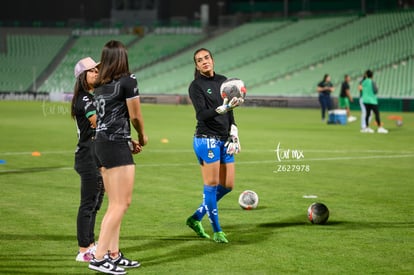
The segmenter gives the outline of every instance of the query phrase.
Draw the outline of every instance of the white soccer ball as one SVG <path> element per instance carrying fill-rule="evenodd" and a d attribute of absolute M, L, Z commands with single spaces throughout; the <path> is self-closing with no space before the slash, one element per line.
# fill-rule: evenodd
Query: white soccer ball
<path fill-rule="evenodd" d="M 244 99 L 246 95 L 247 90 L 244 83 L 241 79 L 237 78 L 229 78 L 223 82 L 220 88 L 221 97 L 224 99 L 224 98 L 228 98 L 229 102 L 234 97 L 240 98 Z"/>
<path fill-rule="evenodd" d="M 257 208 L 259 200 L 258 194 L 253 191 L 249 190 L 245 190 L 240 194 L 239 199 L 238 201 L 241 208 L 245 210 L 249 210 Z"/>

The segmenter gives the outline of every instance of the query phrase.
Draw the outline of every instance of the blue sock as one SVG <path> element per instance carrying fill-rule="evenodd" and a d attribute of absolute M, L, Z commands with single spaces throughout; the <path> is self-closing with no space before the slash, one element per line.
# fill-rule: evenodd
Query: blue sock
<path fill-rule="evenodd" d="M 217 201 L 217 202 L 224 196 L 228 193 L 232 191 L 232 189 L 231 188 L 227 188 L 219 184 L 217 187 L 216 197 Z"/>
<path fill-rule="evenodd" d="M 212 186 L 204 185 L 204 207 L 206 211 L 208 216 L 214 232 L 218 232 L 222 230 L 221 229 L 218 218 L 218 212 L 216 196 L 217 188 L 216 186 Z"/>
<path fill-rule="evenodd" d="M 231 187 L 230 189 L 229 189 L 219 184 L 217 187 L 216 196 L 216 200 L 217 202 L 224 196 L 228 193 L 232 191 Z M 193 218 L 199 221 L 201 221 L 205 214 L 206 214 L 206 210 L 203 203 L 202 203 L 193 215 Z M 203 201 L 204 203 L 204 194 L 203 196 Z"/>

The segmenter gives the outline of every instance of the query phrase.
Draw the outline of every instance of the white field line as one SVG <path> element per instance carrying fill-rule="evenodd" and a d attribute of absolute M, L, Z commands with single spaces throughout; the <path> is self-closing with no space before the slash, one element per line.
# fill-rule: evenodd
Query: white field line
<path fill-rule="evenodd" d="M 306 158 L 298 160 L 284 160 L 277 163 L 290 162 L 298 162 L 317 161 L 330 161 L 341 160 L 339 161 L 346 160 L 353 160 L 374 159 L 386 159 L 405 158 L 409 158 L 414 157 L 414 154 L 401 154 L 397 155 L 382 155 L 362 156 L 352 156 L 336 157 L 316 158 Z"/>
<path fill-rule="evenodd" d="M 414 151 L 406 151 L 384 150 L 356 150 L 358 149 L 352 150 L 327 150 L 311 149 L 309 150 L 305 149 L 301 149 L 305 154 L 310 153 L 316 153 L 333 154 L 337 153 L 341 154 L 356 153 L 375 153 L 380 154 L 382 153 L 387 154 L 413 154 Z M 152 153 L 174 154 L 181 153 L 191 153 L 195 152 L 191 149 L 145 149 L 145 152 Z M 243 149 L 242 153 L 274 153 L 276 149 Z M 40 151 L 41 154 L 73 154 L 74 156 L 75 150 L 69 151 Z M 8 155 L 31 155 L 33 152 L 0 152 L 0 157 Z"/>
<path fill-rule="evenodd" d="M 414 154 L 399 154 L 397 155 L 383 155 L 361 156 L 351 156 L 337 157 L 315 158 L 311 158 L 296 160 L 284 160 L 279 163 L 276 159 L 272 160 L 252 161 L 237 161 L 236 164 L 239 165 L 266 164 L 272 164 L 270 163 L 278 164 L 285 163 L 300 162 L 304 163 L 318 161 L 340 161 L 353 160 L 376 159 L 387 159 L 410 158 L 414 158 Z M 193 163 L 137 163 L 137 168 L 144 167 L 174 167 L 191 166 L 195 166 L 198 164 L 195 162 Z M 5 173 L 10 173 L 24 171 L 31 168 L 26 168 L 24 169 L 0 170 L 0 174 Z M 47 166 L 44 170 L 72 170 L 74 167 L 65 167 L 53 168 L 47 169 Z M 44 168 L 39 168 L 40 170 Z"/>

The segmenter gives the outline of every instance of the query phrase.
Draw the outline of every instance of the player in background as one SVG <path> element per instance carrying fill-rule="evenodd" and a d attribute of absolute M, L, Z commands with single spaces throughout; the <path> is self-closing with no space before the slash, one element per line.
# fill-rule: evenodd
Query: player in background
<path fill-rule="evenodd" d="M 345 75 L 344 77 L 344 81 L 342 82 L 339 99 L 339 108 L 341 109 L 345 109 L 347 113 L 348 122 L 352 122 L 356 120 L 356 117 L 350 115 L 350 102 L 354 102 L 352 96 L 350 92 L 350 86 L 349 84 L 351 79 L 349 75 Z"/>
<path fill-rule="evenodd" d="M 132 154 L 140 153 L 148 138 L 145 134 L 143 117 L 141 111 L 140 98 L 135 75 L 131 74 L 129 70 L 127 51 L 124 45 L 118 41 L 112 40 L 106 43 L 102 51 L 100 69 L 95 88 L 95 101 L 97 105 L 97 124 L 95 142 L 97 163 L 100 168 L 108 200 L 108 207 L 102 221 L 98 244 L 94 257 L 89 264 L 89 269 L 110 274 L 126 274 L 125 268 L 139 267 L 141 263 L 126 258 L 119 248 L 119 240 L 122 220 L 131 202 L 135 175 L 135 166 Z M 138 141 L 132 139 L 131 134 L 130 123 L 134 128 L 138 136 Z"/>
<path fill-rule="evenodd" d="M 227 77 L 215 73 L 213 56 L 209 50 L 202 48 L 195 52 L 193 58 L 195 65 L 195 73 L 194 78 L 189 87 L 189 94 L 195 111 L 197 123 L 195 134 L 193 140 L 193 147 L 197 158 L 200 165 L 203 182 L 203 199 L 201 204 L 194 214 L 187 219 L 186 224 L 198 234 L 201 238 L 211 238 L 204 230 L 201 221 L 206 212 L 214 232 L 213 240 L 219 243 L 227 243 L 228 241 L 225 234 L 222 230 L 219 221 L 217 202 L 228 193 L 231 192 L 234 186 L 235 174 L 234 155 L 240 152 L 240 144 L 238 138 L 238 130 L 235 121 L 232 109 L 238 105 L 238 101 L 233 105 L 223 105 L 223 100 L 220 93 L 220 87 Z"/>
<path fill-rule="evenodd" d="M 325 74 L 322 81 L 318 83 L 317 87 L 317 91 L 319 95 L 319 101 L 321 106 L 321 110 L 322 122 L 325 122 L 326 114 L 327 109 L 328 111 L 332 109 L 332 105 L 331 94 L 334 90 L 333 84 L 332 84 L 330 75 L 329 74 Z"/>
<path fill-rule="evenodd" d="M 102 179 L 94 157 L 94 149 L 93 138 L 95 133 L 96 123 L 96 108 L 94 104 L 94 86 L 98 73 L 98 64 L 91 57 L 86 57 L 77 62 L 74 69 L 74 73 L 76 80 L 71 107 L 71 116 L 76 122 L 78 137 L 78 142 L 75 154 L 75 161 L 74 168 L 80 176 L 81 181 L 80 190 L 80 204 L 77 216 L 77 237 L 79 248 L 75 261 L 88 262 L 93 259 L 93 254 L 96 248 L 95 243 L 95 236 L 94 232 L 96 216 L 102 202 L 104 191 Z"/>
<path fill-rule="evenodd" d="M 366 115 L 366 113 L 367 115 L 365 106 L 363 102 L 362 93 L 363 95 L 362 87 L 362 83 L 366 78 L 366 73 L 364 73 L 364 74 L 360 82 L 359 81 L 358 89 L 360 96 L 359 102 L 361 110 L 361 131 L 367 127 L 365 120 Z M 371 121 L 372 115 L 372 111 L 369 116 L 369 122 Z"/>
<path fill-rule="evenodd" d="M 372 133 L 375 131 L 369 127 L 369 118 L 371 111 L 373 111 L 378 128 L 377 131 L 379 133 L 388 133 L 388 130 L 387 130 L 381 126 L 380 115 L 378 105 L 378 99 L 377 97 L 378 89 L 375 83 L 372 79 L 373 77 L 373 73 L 370 69 L 365 72 L 366 78 L 361 83 L 361 90 L 363 91 L 362 96 L 362 100 L 366 109 L 365 122 L 366 127 L 360 131 L 363 133 Z"/>

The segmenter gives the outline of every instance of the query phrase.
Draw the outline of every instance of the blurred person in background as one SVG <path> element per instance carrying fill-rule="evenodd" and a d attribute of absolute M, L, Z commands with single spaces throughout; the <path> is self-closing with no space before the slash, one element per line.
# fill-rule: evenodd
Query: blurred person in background
<path fill-rule="evenodd" d="M 319 95 L 319 100 L 321 107 L 321 114 L 322 122 L 326 122 L 326 112 L 332 109 L 332 103 L 331 94 L 335 89 L 332 84 L 330 75 L 329 74 L 325 74 L 321 82 L 318 83 L 317 87 L 317 91 Z"/>
<path fill-rule="evenodd" d="M 366 78 L 361 82 L 362 100 L 366 110 L 365 119 L 365 128 L 361 129 L 361 133 L 374 133 L 374 130 L 369 127 L 369 120 L 371 111 L 374 113 L 376 122 L 378 127 L 376 132 L 385 134 L 389 131 L 382 127 L 379 111 L 377 93 L 378 95 L 378 88 L 373 80 L 373 73 L 370 69 L 365 72 Z"/>
<path fill-rule="evenodd" d="M 354 102 L 350 91 L 350 81 L 351 79 L 349 75 L 345 75 L 344 77 L 344 81 L 342 82 L 339 99 L 338 100 L 338 104 L 340 109 L 345 109 L 347 113 L 347 116 L 348 122 L 352 122 L 356 120 L 356 117 L 350 115 L 350 102 Z"/>

